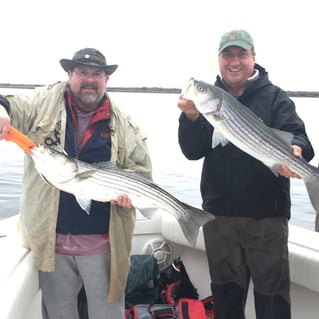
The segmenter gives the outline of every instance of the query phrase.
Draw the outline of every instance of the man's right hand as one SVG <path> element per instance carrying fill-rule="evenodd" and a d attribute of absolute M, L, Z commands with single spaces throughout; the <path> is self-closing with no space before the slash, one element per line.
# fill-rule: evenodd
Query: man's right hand
<path fill-rule="evenodd" d="M 195 105 L 193 102 L 193 101 L 180 97 L 180 98 L 177 104 L 178 106 L 181 110 L 185 114 L 187 118 L 193 121 L 195 121 L 198 119 L 199 115 L 200 114 Z"/>

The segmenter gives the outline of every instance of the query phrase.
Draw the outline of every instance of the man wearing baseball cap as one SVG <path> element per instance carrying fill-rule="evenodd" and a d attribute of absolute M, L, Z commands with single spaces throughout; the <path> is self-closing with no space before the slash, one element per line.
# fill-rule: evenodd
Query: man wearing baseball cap
<path fill-rule="evenodd" d="M 126 193 L 111 202 L 100 202 L 92 201 L 89 214 L 83 210 L 73 195 L 57 189 L 46 183 L 37 172 L 30 156 L 26 156 L 20 215 L 24 245 L 32 250 L 35 265 L 39 271 L 39 281 L 42 292 L 43 319 L 64 318 L 79 318 L 77 298 L 80 290 L 84 285 L 87 301 L 89 318 L 124 318 L 124 291 L 128 274 L 132 235 L 135 222 L 135 209 Z M 111 160 L 123 168 L 151 173 L 151 162 L 145 142 L 146 138 L 138 127 L 116 106 L 107 93 L 107 84 L 110 76 L 117 68 L 117 64 L 108 64 L 104 55 L 94 48 L 85 48 L 76 52 L 72 59 L 61 59 L 60 64 L 67 73 L 69 81 L 56 83 L 50 86 L 36 89 L 32 99 L 21 96 L 0 96 L 0 140 L 4 137 L 10 125 L 20 130 L 37 144 L 44 144 L 59 149 L 63 148 L 69 156 L 90 163 L 106 162 Z"/>
<path fill-rule="evenodd" d="M 213 147 L 212 140 L 215 130 L 198 111 L 193 102 L 181 96 L 178 105 L 182 112 L 180 117 L 179 134 L 180 147 L 187 158 L 192 160 L 204 158 L 201 181 L 201 192 L 204 209 L 213 213 L 216 218 L 203 227 L 204 237 L 211 278 L 211 287 L 214 298 L 215 319 L 245 319 L 245 306 L 250 279 L 253 283 L 256 319 L 291 319 L 289 266 L 288 257 L 288 223 L 291 205 L 289 186 L 289 178 L 300 177 L 285 166 L 270 169 L 260 162 L 230 143 Z M 218 49 L 219 73 L 214 84 L 235 97 L 258 116 L 266 125 L 275 129 L 290 132 L 294 136 L 291 142 L 292 151 L 295 156 L 302 156 L 309 162 L 315 154 L 307 136 L 303 122 L 296 112 L 294 103 L 283 90 L 270 82 L 267 71 L 255 61 L 256 57 L 253 39 L 246 30 L 232 30 L 221 37 Z M 222 121 L 224 115 L 222 105 L 219 116 Z"/>
<path fill-rule="evenodd" d="M 219 53 L 220 53 L 225 49 L 228 47 L 233 46 L 237 46 L 242 48 L 246 50 L 251 50 L 254 46 L 253 40 L 249 33 L 244 30 L 234 30 L 229 32 L 228 32 L 222 36 L 219 46 Z"/>

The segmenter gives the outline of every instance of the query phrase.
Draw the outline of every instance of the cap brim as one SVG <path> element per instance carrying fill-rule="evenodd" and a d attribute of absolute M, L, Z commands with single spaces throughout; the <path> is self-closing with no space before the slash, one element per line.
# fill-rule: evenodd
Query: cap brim
<path fill-rule="evenodd" d="M 72 61 L 74 60 L 65 59 L 61 59 L 60 62 L 60 64 L 65 71 L 71 70 L 76 66 L 82 65 L 83 66 L 87 66 L 96 67 L 102 69 L 108 74 L 110 75 L 117 69 L 118 65 L 112 65 L 102 66 L 98 64 L 86 62 L 87 63 L 77 62 Z"/>
<path fill-rule="evenodd" d="M 237 46 L 242 48 L 246 50 L 248 50 L 252 49 L 252 46 L 250 44 L 246 43 L 242 42 L 244 41 L 239 41 L 233 40 L 235 41 L 229 42 L 223 46 L 219 49 L 219 53 L 220 53 L 225 49 L 228 47 L 233 46 Z"/>

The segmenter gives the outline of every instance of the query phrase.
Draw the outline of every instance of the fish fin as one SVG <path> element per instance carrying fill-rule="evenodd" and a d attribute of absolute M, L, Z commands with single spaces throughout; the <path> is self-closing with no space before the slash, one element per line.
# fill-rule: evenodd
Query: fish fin
<path fill-rule="evenodd" d="M 144 180 L 144 181 L 153 183 L 152 178 L 151 172 L 147 171 L 139 171 L 131 169 L 125 169 L 120 167 L 113 162 L 109 161 L 105 161 L 107 162 L 102 162 L 95 164 L 98 168 L 103 170 L 104 169 L 117 171 L 118 172 L 122 172 L 136 178 Z"/>
<path fill-rule="evenodd" d="M 86 179 L 92 176 L 96 171 L 93 169 L 92 169 L 82 172 L 79 173 L 74 176 L 75 178 L 79 180 L 84 179 Z"/>
<path fill-rule="evenodd" d="M 124 174 L 125 173 L 132 177 L 145 182 L 145 183 L 149 183 L 153 185 L 154 186 L 160 186 L 157 184 L 153 182 L 152 176 L 150 172 L 142 172 L 128 171 L 124 170 Z"/>
<path fill-rule="evenodd" d="M 76 197 L 78 196 L 74 195 L 76 199 L 76 200 L 81 208 L 89 215 L 90 214 L 91 204 L 91 199 L 80 197 Z M 49 185 L 55 188 L 57 187 L 55 186 L 49 181 L 47 179 L 43 174 L 39 174 L 43 181 Z"/>
<path fill-rule="evenodd" d="M 216 129 L 214 129 L 212 137 L 212 148 L 214 148 L 220 144 L 223 146 L 225 146 L 229 141 L 223 135 L 223 134 Z"/>
<path fill-rule="evenodd" d="M 56 145 L 56 150 L 60 152 L 69 157 L 70 157 L 69 155 L 63 147 L 59 144 Z M 49 147 L 49 149 L 54 150 L 54 149 L 53 147 Z"/>
<path fill-rule="evenodd" d="M 75 195 L 76 200 L 81 208 L 89 215 L 90 214 L 91 204 L 92 200 L 88 198 L 79 197 Z M 40 174 L 41 177 L 44 182 L 51 186 L 56 188 L 51 182 L 47 180 L 47 179 L 44 175 Z"/>
<path fill-rule="evenodd" d="M 286 144 L 291 147 L 293 138 L 294 136 L 293 134 L 289 132 L 283 131 L 273 128 L 269 128 L 274 134 Z M 273 162 L 269 163 L 266 162 L 268 161 L 263 161 L 264 165 L 266 165 L 277 178 L 279 176 L 278 171 L 278 166 L 280 165 L 276 164 L 274 166 Z"/>
<path fill-rule="evenodd" d="M 117 166 L 116 163 L 115 163 L 111 161 L 105 161 L 103 162 L 94 163 L 95 166 L 100 169 L 110 169 L 119 170 L 118 164 Z"/>
<path fill-rule="evenodd" d="M 272 163 L 270 164 L 265 161 L 262 161 L 263 164 L 268 167 L 273 174 L 277 177 L 279 176 L 278 170 L 279 164 L 272 165 L 274 164 Z"/>
<path fill-rule="evenodd" d="M 293 138 L 294 136 L 293 134 L 289 132 L 283 131 L 273 128 L 269 128 L 275 135 L 287 145 L 291 147 Z M 264 165 L 266 165 L 277 178 L 279 176 L 278 172 L 278 168 L 279 164 L 274 164 L 273 162 L 269 163 L 266 162 L 268 161 L 263 161 Z M 292 151 L 293 153 L 293 150 Z"/>
<path fill-rule="evenodd" d="M 78 203 L 81 208 L 89 215 L 90 213 L 91 206 L 92 200 L 88 198 L 79 197 L 75 196 Z"/>
<path fill-rule="evenodd" d="M 212 213 L 189 205 L 184 203 L 182 203 L 185 208 L 187 213 L 182 215 L 184 216 L 180 218 L 179 217 L 178 221 L 186 238 L 193 247 L 195 247 L 197 238 L 199 231 L 200 228 L 208 222 L 214 219 L 215 217 Z"/>
<path fill-rule="evenodd" d="M 273 132 L 275 134 L 283 141 L 288 145 L 290 145 L 291 146 L 294 135 L 292 133 L 284 131 L 278 130 L 280 129 L 271 128 L 271 129 Z"/>
<path fill-rule="evenodd" d="M 138 209 L 145 218 L 149 219 L 153 218 L 156 214 L 158 210 L 158 208 L 150 207 L 138 207 Z"/>
<path fill-rule="evenodd" d="M 319 195 L 318 197 L 319 191 L 319 169 L 316 167 L 312 165 L 308 164 L 311 168 L 313 172 L 312 176 L 308 178 L 304 179 L 305 184 L 308 194 L 311 203 L 317 214 L 319 215 Z"/>
<path fill-rule="evenodd" d="M 74 195 L 75 196 L 77 201 L 79 205 L 88 215 L 90 214 L 91 204 L 91 199 L 78 197 Z M 41 173 L 40 175 L 41 177 L 44 182 L 51 186 L 56 188 L 53 184 L 48 181 Z"/>

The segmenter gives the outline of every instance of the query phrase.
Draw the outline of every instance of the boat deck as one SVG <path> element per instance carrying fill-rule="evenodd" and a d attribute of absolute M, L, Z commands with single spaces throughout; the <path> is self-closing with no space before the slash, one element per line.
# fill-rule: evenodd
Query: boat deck
<path fill-rule="evenodd" d="M 0 319 L 41 319 L 40 308 L 40 294 L 38 284 L 38 275 L 33 265 L 31 252 L 22 247 L 20 238 L 17 232 L 17 216 L 0 221 L 0 236 L 6 235 L 0 238 L 0 250 L 2 257 L 0 272 L 0 296 L 1 300 Z M 158 259 L 160 268 L 164 268 L 171 263 L 173 259 L 180 257 L 184 263 L 190 278 L 198 290 L 199 298 L 205 298 L 211 294 L 208 267 L 205 252 L 202 232 L 200 232 L 195 248 L 190 246 L 183 234 L 176 220 L 170 214 L 160 218 L 148 220 L 140 217 L 137 221 L 134 234 L 132 254 L 152 254 Z M 290 226 L 289 245 L 290 256 L 292 313 L 292 319 L 317 319 L 319 307 L 319 234 L 296 226 Z M 246 310 L 247 319 L 255 319 L 252 288 L 250 290 Z"/>

